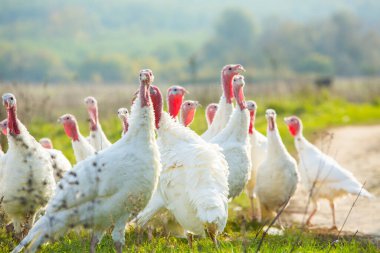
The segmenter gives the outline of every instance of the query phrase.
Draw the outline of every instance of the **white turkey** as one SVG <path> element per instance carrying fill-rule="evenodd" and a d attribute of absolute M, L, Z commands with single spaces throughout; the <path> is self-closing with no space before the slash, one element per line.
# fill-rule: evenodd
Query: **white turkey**
<path fill-rule="evenodd" d="M 82 136 L 79 130 L 78 124 L 76 119 L 73 115 L 69 114 L 66 114 L 62 116 L 57 121 L 64 125 L 63 126 L 66 134 L 72 141 L 72 145 L 74 152 L 75 157 L 77 162 L 79 162 L 94 154 L 96 152 L 93 146 L 88 142 L 86 138 Z"/>
<path fill-rule="evenodd" d="M 245 71 L 242 65 L 238 64 L 230 64 L 223 67 L 221 73 L 221 82 L 223 93 L 221 97 L 218 105 L 218 109 L 212 122 L 208 129 L 203 133 L 201 137 L 207 141 L 211 140 L 215 136 L 223 130 L 226 126 L 229 120 L 233 110 L 232 100 L 234 96 L 233 91 L 233 80 L 234 76 Z"/>
<path fill-rule="evenodd" d="M 187 100 L 182 103 L 180 117 L 180 123 L 186 127 L 187 127 L 193 122 L 195 115 L 197 107 L 200 106 L 199 101 Z"/>
<path fill-rule="evenodd" d="M 236 75 L 233 79 L 233 92 L 237 105 L 232 114 L 225 128 L 220 133 L 210 140 L 211 143 L 218 144 L 222 149 L 228 163 L 229 171 L 229 176 L 228 180 L 229 188 L 229 198 L 234 198 L 241 193 L 250 177 L 251 166 L 250 143 L 248 131 L 249 127 L 249 121 L 250 117 L 244 99 L 243 88 L 245 84 L 244 77 L 240 75 Z"/>
<path fill-rule="evenodd" d="M 228 190 L 228 167 L 223 155 L 218 146 L 206 142 L 194 132 L 175 121 L 168 113 L 162 111 L 162 101 L 161 94 L 157 87 L 152 86 L 152 90 L 151 94 L 153 103 L 155 106 L 155 115 L 161 118 L 158 127 L 158 144 L 161 152 L 162 170 L 157 190 L 147 206 L 138 216 L 138 223 L 143 225 L 162 208 L 165 208 L 171 212 L 179 223 L 187 232 L 190 247 L 192 244 L 192 234 L 204 235 L 206 229 L 214 243 L 217 244 L 216 235 L 223 231 L 227 221 L 228 213 L 228 206 L 227 202 Z"/>
<path fill-rule="evenodd" d="M 276 124 L 276 112 L 272 109 L 266 109 L 266 116 L 268 125 L 267 130 L 267 138 L 268 140 L 266 157 L 259 167 L 257 173 L 257 177 L 255 191 L 260 201 L 260 205 L 263 219 L 266 220 L 272 218 L 276 212 L 285 207 L 284 205 L 288 204 L 296 189 L 299 179 L 296 161 L 288 152 L 284 144 L 283 143 Z"/>
<path fill-rule="evenodd" d="M 213 121 L 213 120 L 218 109 L 218 104 L 214 103 L 210 103 L 212 104 L 209 104 L 206 108 L 205 114 L 207 123 L 209 128 Z"/>
<path fill-rule="evenodd" d="M 29 133 L 25 126 L 17 119 L 16 109 L 17 105 L 15 96 L 10 93 L 5 93 L 2 97 L 4 105 L 7 111 L 8 129 L 7 128 L 8 150 L 2 162 L 2 173 L 0 185 L 1 196 L 3 197 L 2 206 L 5 212 L 12 221 L 17 236 L 21 236 L 23 229 L 26 231 L 33 225 L 36 213 L 45 206 L 54 191 L 55 185 L 51 160 L 49 155 L 45 150 Z"/>
<path fill-rule="evenodd" d="M 40 143 L 46 150 L 49 153 L 52 160 L 52 164 L 54 172 L 54 177 L 57 184 L 60 179 L 61 179 L 66 172 L 72 169 L 72 165 L 69 161 L 61 151 L 53 148 L 53 146 L 52 141 L 48 138 L 43 138 L 39 140 Z"/>
<path fill-rule="evenodd" d="M 301 120 L 297 116 L 293 116 L 285 118 L 285 122 L 288 126 L 289 130 L 295 141 L 295 145 L 298 152 L 299 160 L 299 167 L 301 178 L 301 182 L 308 192 L 311 193 L 311 199 L 313 206 L 312 212 L 307 220 L 306 224 L 311 226 L 311 220 L 317 211 L 318 209 L 318 199 L 328 199 L 332 213 L 332 220 L 333 224 L 332 228 L 336 228 L 335 211 L 334 200 L 349 194 L 357 195 L 360 193 L 361 196 L 368 197 L 373 197 L 367 190 L 362 189 L 362 184 L 355 178 L 353 174 L 341 166 L 331 157 L 322 152 L 305 138 L 302 132 L 303 128 Z"/>
<path fill-rule="evenodd" d="M 129 126 L 128 120 L 129 116 L 129 113 L 127 108 L 119 108 L 118 111 L 118 116 L 121 121 L 123 130 L 121 135 L 123 136 L 127 133 Z"/>
<path fill-rule="evenodd" d="M 90 128 L 90 135 L 86 138 L 88 138 L 88 142 L 94 147 L 95 151 L 99 151 L 104 149 L 112 145 L 110 141 L 107 138 L 105 134 L 102 129 L 101 125 L 99 121 L 98 109 L 98 105 L 97 100 L 93 97 L 89 96 L 84 99 L 88 112 L 89 116 Z"/>
<path fill-rule="evenodd" d="M 105 230 L 113 226 L 112 237 L 115 243 L 116 252 L 121 253 L 125 240 L 125 224 L 145 207 L 157 185 L 160 168 L 160 157 L 155 138 L 155 118 L 149 94 L 149 88 L 153 78 L 150 73 L 142 71 L 140 75 L 140 87 L 139 96 L 132 107 L 129 131 L 118 141 L 110 147 L 78 163 L 71 172 L 67 173 L 60 182 L 54 195 L 49 201 L 45 215 L 38 220 L 25 238 L 12 252 L 20 252 L 25 246 L 30 252 L 35 252 L 40 245 L 47 241 L 63 235 L 71 229 L 81 225 L 94 231 L 94 235 L 91 241 L 91 252 L 95 252 L 95 245 L 101 238 Z"/>
<path fill-rule="evenodd" d="M 256 179 L 257 171 L 259 166 L 266 157 L 267 145 L 267 138 L 262 134 L 255 129 L 255 120 L 256 116 L 257 108 L 256 102 L 252 101 L 246 101 L 247 107 L 250 113 L 250 117 L 249 134 L 251 146 L 251 160 L 252 164 L 251 171 L 251 176 L 247 184 L 246 188 L 247 194 L 250 200 L 251 210 L 252 219 L 256 218 L 260 220 L 260 212 L 258 206 L 258 202 L 256 194 L 254 192 L 254 188 L 256 183 Z"/>
<path fill-rule="evenodd" d="M 183 100 L 184 97 L 186 93 L 188 93 L 186 89 L 180 86 L 172 86 L 168 89 L 167 94 L 167 105 L 171 104 L 170 108 L 168 105 L 169 115 L 173 117 L 173 118 L 177 119 L 177 115 L 179 114 Z"/>

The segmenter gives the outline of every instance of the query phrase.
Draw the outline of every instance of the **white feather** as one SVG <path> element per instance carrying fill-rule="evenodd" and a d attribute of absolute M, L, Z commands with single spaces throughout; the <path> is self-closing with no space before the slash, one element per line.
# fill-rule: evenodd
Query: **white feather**
<path fill-rule="evenodd" d="M 44 207 L 53 193 L 55 186 L 55 181 L 53 175 L 53 171 L 51 159 L 49 155 L 45 150 L 29 133 L 23 124 L 17 119 L 17 123 L 20 130 L 20 134 L 16 136 L 8 134 L 8 140 L 9 148 L 6 155 L 2 158 L 2 173 L 0 185 L 1 185 L 1 195 L 4 196 L 2 206 L 7 214 L 12 220 L 14 224 L 16 232 L 21 232 L 20 225 L 26 222 L 30 223 L 33 222 L 34 216 L 39 209 Z"/>
<path fill-rule="evenodd" d="M 77 162 L 79 162 L 94 154 L 96 152 L 93 146 L 79 133 L 78 134 L 78 140 L 76 141 L 72 140 L 72 145 L 74 152 L 75 157 Z"/>
<path fill-rule="evenodd" d="M 20 244 L 12 252 L 20 252 L 24 246 L 29 245 L 29 250 L 33 252 L 45 241 L 60 236 L 71 228 L 82 225 L 93 229 L 96 234 L 100 234 L 113 224 L 115 225 L 112 236 L 115 241 L 124 243 L 124 231 L 126 222 L 144 208 L 156 187 L 160 168 L 160 158 L 155 139 L 153 109 L 149 107 L 142 108 L 136 104 L 141 105 L 138 98 L 132 108 L 130 129 L 126 135 L 110 147 L 76 164 L 72 171 L 67 172 L 60 182 L 54 195 L 49 202 L 45 213 L 35 225 Z"/>
<path fill-rule="evenodd" d="M 172 213 L 183 228 L 191 233 L 203 235 L 206 224 L 215 224 L 219 232 L 223 231 L 228 217 L 227 199 L 228 191 L 228 184 L 227 180 L 228 174 L 227 164 L 218 146 L 206 142 L 199 137 L 196 133 L 174 121 L 167 113 L 163 113 L 160 123 L 160 127 L 158 131 L 158 142 L 160 149 L 162 161 L 163 171 L 161 172 L 159 185 L 156 193 L 143 212 L 139 214 L 138 218 L 140 224 L 144 224 L 160 209 L 164 207 Z"/>
<path fill-rule="evenodd" d="M 95 151 L 99 151 L 104 149 L 107 148 L 112 145 L 112 144 L 107 138 L 101 127 L 100 123 L 97 124 L 97 129 L 94 131 L 90 131 L 90 135 L 87 138 L 87 139 L 90 144 L 95 150 Z"/>
<path fill-rule="evenodd" d="M 251 161 L 250 152 L 251 148 L 248 131 L 249 125 L 249 113 L 247 109 L 241 110 L 239 106 L 237 106 L 234 111 L 226 127 L 216 136 L 209 141 L 212 143 L 218 144 L 222 149 L 222 151 L 228 163 L 229 171 L 228 183 L 229 185 L 229 198 L 233 198 L 237 196 L 241 193 L 250 177 Z"/>
<path fill-rule="evenodd" d="M 218 106 L 218 110 L 216 111 L 214 119 L 212 123 L 208 128 L 201 136 L 204 140 L 208 141 L 210 140 L 222 131 L 226 126 L 232 113 L 233 109 L 233 105 L 226 102 L 226 98 L 223 96 L 221 96 Z"/>

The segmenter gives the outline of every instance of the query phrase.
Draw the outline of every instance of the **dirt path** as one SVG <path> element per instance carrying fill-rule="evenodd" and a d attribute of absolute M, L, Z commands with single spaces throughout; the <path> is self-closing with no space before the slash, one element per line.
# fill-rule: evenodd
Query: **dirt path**
<path fill-rule="evenodd" d="M 378 198 L 370 200 L 360 197 L 353 209 L 344 228 L 345 231 L 359 232 L 369 234 L 380 235 L 380 125 L 376 126 L 357 126 L 332 129 L 328 132 L 333 134 L 331 141 L 316 141 L 317 145 L 323 150 L 334 157 L 342 166 L 351 171 L 360 182 L 366 181 L 366 189 Z M 307 193 L 299 186 L 295 197 L 288 208 L 287 213 L 287 219 L 294 220 L 298 222 L 302 222 L 304 208 L 307 201 Z M 336 201 L 336 216 L 338 229 L 341 227 L 352 204 L 356 196 L 350 196 Z M 331 211 L 326 201 L 320 201 L 320 209 L 313 219 L 313 224 L 319 227 L 331 227 Z"/>

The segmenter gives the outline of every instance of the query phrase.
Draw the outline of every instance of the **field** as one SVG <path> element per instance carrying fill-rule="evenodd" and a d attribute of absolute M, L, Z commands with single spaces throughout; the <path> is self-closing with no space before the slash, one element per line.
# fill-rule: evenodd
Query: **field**
<path fill-rule="evenodd" d="M 310 84 L 302 83 L 293 84 L 283 83 L 272 85 L 266 84 L 254 85 L 248 84 L 246 88 L 246 98 L 255 100 L 259 107 L 256 124 L 258 130 L 265 134 L 266 127 L 264 114 L 265 108 L 274 108 L 278 114 L 277 122 L 284 142 L 290 151 L 295 155 L 293 141 L 282 121 L 284 116 L 297 115 L 303 119 L 306 137 L 316 141 L 329 128 L 349 125 L 378 124 L 380 120 L 380 80 L 337 80 L 331 89 L 319 89 Z M 81 131 L 84 136 L 88 135 L 87 116 L 83 102 L 84 96 L 93 95 L 98 99 L 102 127 L 112 142 L 120 138 L 121 127 L 115 111 L 120 107 L 128 107 L 133 93 L 138 85 L 95 86 L 91 85 L 80 86 L 74 85 L 63 86 L 2 84 L 0 92 L 12 92 L 17 96 L 19 106 L 18 110 L 20 120 L 24 122 L 33 136 L 37 139 L 50 136 L 56 148 L 62 150 L 73 163 L 74 159 L 70 141 L 65 135 L 62 127 L 56 123 L 57 118 L 65 113 L 72 113 L 77 116 Z M 302 224 L 288 224 L 283 235 L 269 235 L 262 241 L 261 252 L 378 252 L 378 241 L 371 236 L 344 232 L 340 234 L 339 241 L 337 232 L 330 232 L 324 229 L 309 231 L 303 229 Z M 261 225 L 247 221 L 248 200 L 243 193 L 239 198 L 235 199 L 230 206 L 230 218 L 225 232 L 220 239 L 220 252 L 256 252 L 263 233 L 258 231 Z M 184 252 L 189 251 L 186 239 L 160 236 L 160 231 L 138 233 L 132 228 L 126 235 L 126 251 L 145 252 Z M 203 112 L 209 102 L 217 102 L 220 95 L 220 88 L 216 84 L 208 86 L 186 86 L 190 93 L 186 98 L 200 101 L 203 106 L 198 109 L 195 121 L 190 127 L 198 133 L 202 133 L 207 127 Z M 77 233 L 72 232 L 61 240 L 43 247 L 42 252 L 79 252 L 88 251 L 90 235 L 84 232 Z M 16 243 L 3 229 L 0 233 L 0 252 L 8 252 Z M 208 252 L 216 250 L 209 239 L 196 239 L 193 252 Z M 100 252 L 112 252 L 112 240 L 108 234 L 99 247 Z M 158 84 L 163 92 L 169 86 Z M 5 119 L 5 111 L 1 110 L 0 116 Z M 6 139 L 2 135 L 2 143 L 4 148 Z"/>

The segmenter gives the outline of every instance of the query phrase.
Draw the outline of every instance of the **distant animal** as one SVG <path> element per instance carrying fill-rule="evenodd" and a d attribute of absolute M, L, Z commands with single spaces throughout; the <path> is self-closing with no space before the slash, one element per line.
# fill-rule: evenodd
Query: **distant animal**
<path fill-rule="evenodd" d="M 99 121 L 98 110 L 98 105 L 97 100 L 93 97 L 89 96 L 84 99 L 88 112 L 89 116 L 90 128 L 90 134 L 88 137 L 88 142 L 94 147 L 95 151 L 99 151 L 104 149 L 112 145 L 110 141 L 107 138 L 105 134 L 102 129 L 101 125 Z"/>
<path fill-rule="evenodd" d="M 79 130 L 78 124 L 76 119 L 73 115 L 69 114 L 66 114 L 61 116 L 57 121 L 64 125 L 63 126 L 66 134 L 72 141 L 72 145 L 74 152 L 75 157 L 77 162 L 79 162 L 94 154 L 96 152 L 93 146 L 92 147 L 86 138 L 82 136 Z"/>
<path fill-rule="evenodd" d="M 129 119 L 129 113 L 127 108 L 119 108 L 118 111 L 118 116 L 121 121 L 122 125 L 122 134 L 120 135 L 124 136 L 127 132 L 129 127 L 128 117 Z"/>
<path fill-rule="evenodd" d="M 310 194 L 313 207 L 312 211 L 306 223 L 307 225 L 311 225 L 311 220 L 317 211 L 318 209 L 318 199 L 328 199 L 332 213 L 332 229 L 336 229 L 335 209 L 334 200 L 349 194 L 359 195 L 369 198 L 374 197 L 368 191 L 362 188 L 362 184 L 355 178 L 353 174 L 341 166 L 331 157 L 323 153 L 303 136 L 303 128 L 301 119 L 295 116 L 291 116 L 286 118 L 284 122 L 288 125 L 289 131 L 294 138 L 296 148 L 298 152 L 299 160 L 299 168 L 301 176 L 301 181 L 303 185 Z"/>
<path fill-rule="evenodd" d="M 206 120 L 209 128 L 212 123 L 216 113 L 218 109 L 218 104 L 214 103 L 212 103 L 208 105 L 205 112 Z"/>
<path fill-rule="evenodd" d="M 272 108 L 265 111 L 268 124 L 267 131 L 267 151 L 265 159 L 260 165 L 257 172 L 255 191 L 260 201 L 260 205 L 263 221 L 273 217 L 276 212 L 285 207 L 284 205 L 288 204 L 290 199 L 296 190 L 299 179 L 297 165 L 296 161 L 288 152 L 284 144 L 283 143 L 276 124 L 276 113 Z"/>
<path fill-rule="evenodd" d="M 167 99 L 167 103 L 172 105 L 169 111 L 170 116 L 177 118 L 178 113 L 179 114 L 183 100 L 184 97 L 187 92 L 188 94 L 188 91 L 184 88 L 180 86 L 176 85 L 178 86 L 172 86 L 168 89 L 167 94 L 168 94 Z"/>
<path fill-rule="evenodd" d="M 181 120 L 180 119 L 181 124 L 182 124 L 187 127 L 188 126 L 193 122 L 197 107 L 200 105 L 198 101 L 188 100 L 182 103 L 180 116 Z"/>

